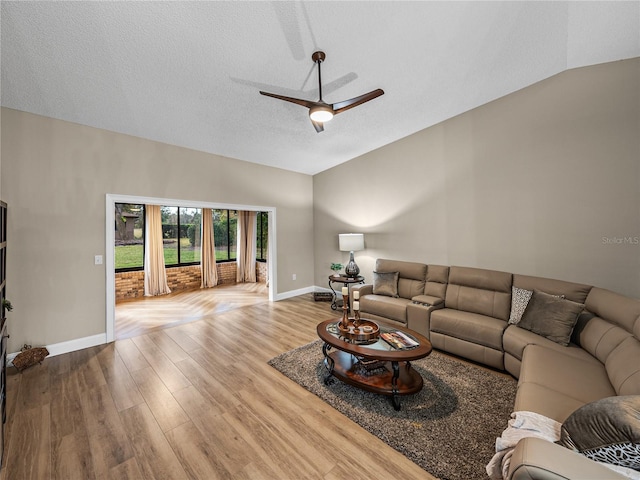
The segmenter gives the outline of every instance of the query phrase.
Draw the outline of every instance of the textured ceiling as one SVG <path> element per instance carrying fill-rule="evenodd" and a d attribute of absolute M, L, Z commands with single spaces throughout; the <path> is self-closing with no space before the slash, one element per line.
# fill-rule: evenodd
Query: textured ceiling
<path fill-rule="evenodd" d="M 570 68 L 640 56 L 640 2 L 132 2 L 1 2 L 1 102 L 2 106 L 234 158 L 309 174 L 314 174 Z M 259 95 L 260 90 L 317 101 L 317 75 L 310 55 L 320 48 L 328 56 L 322 67 L 324 99 L 331 104 L 382 87 L 386 95 L 338 115 L 319 135 L 311 125 L 305 108 Z"/>

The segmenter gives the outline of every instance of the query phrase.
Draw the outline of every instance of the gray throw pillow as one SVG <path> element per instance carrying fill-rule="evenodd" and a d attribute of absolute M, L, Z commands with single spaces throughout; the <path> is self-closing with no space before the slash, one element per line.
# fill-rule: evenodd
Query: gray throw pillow
<path fill-rule="evenodd" d="M 373 272 L 374 277 L 373 282 L 373 294 L 395 297 L 398 297 L 398 284 L 399 272 Z"/>
<path fill-rule="evenodd" d="M 584 305 L 559 297 L 535 290 L 517 326 L 547 338 L 561 345 L 567 346 L 568 345 L 579 314 L 583 311 Z"/>
<path fill-rule="evenodd" d="M 513 286 L 512 289 L 512 301 L 511 308 L 510 317 L 508 321 L 509 324 L 518 324 L 531 298 L 533 291 L 520 288 Z"/>
<path fill-rule="evenodd" d="M 608 397 L 585 405 L 572 413 L 562 425 L 560 439 L 557 443 L 565 447 L 578 452 L 595 461 L 607 463 L 640 471 L 640 395 Z"/>
<path fill-rule="evenodd" d="M 523 289 L 518 287 L 512 286 L 512 298 L 510 316 L 508 323 L 511 324 L 518 324 L 530 300 L 534 290 Z M 565 295 L 553 295 L 558 298 L 565 298 Z"/>

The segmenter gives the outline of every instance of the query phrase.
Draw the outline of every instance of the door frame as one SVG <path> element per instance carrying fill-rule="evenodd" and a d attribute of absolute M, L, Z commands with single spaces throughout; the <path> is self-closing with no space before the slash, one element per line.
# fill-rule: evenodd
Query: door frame
<path fill-rule="evenodd" d="M 276 218 L 276 207 L 232 204 L 188 200 L 113 194 L 106 194 L 106 223 L 105 256 L 106 286 L 106 341 L 111 342 L 115 340 L 115 253 L 114 249 L 115 237 L 115 203 L 124 203 L 186 207 L 254 211 L 268 211 L 268 283 L 268 300 L 273 303 L 275 297 L 277 277 Z"/>

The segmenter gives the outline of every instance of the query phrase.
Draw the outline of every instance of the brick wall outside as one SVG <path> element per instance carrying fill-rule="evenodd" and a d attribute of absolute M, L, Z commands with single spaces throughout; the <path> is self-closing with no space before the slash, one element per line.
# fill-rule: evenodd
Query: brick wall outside
<path fill-rule="evenodd" d="M 199 264 L 194 266 L 172 267 L 166 269 L 167 283 L 171 291 L 190 290 L 190 289 L 199 288 L 201 284 L 201 273 Z"/>
<path fill-rule="evenodd" d="M 266 283 L 268 272 L 267 263 L 265 262 L 256 262 L 256 279 L 258 283 Z"/>
<path fill-rule="evenodd" d="M 172 292 L 199 288 L 201 284 L 201 274 L 199 264 L 194 266 L 174 267 L 166 268 L 167 274 L 167 283 Z M 116 301 L 140 297 L 144 296 L 144 271 L 134 271 L 132 272 L 116 272 L 115 278 Z M 219 284 L 236 284 L 237 264 L 234 262 L 217 263 Z M 267 272 L 266 263 L 261 262 L 257 262 L 256 267 L 257 281 L 262 283 L 266 282 Z"/>
<path fill-rule="evenodd" d="M 115 274 L 115 279 L 116 301 L 121 300 L 140 297 L 144 296 L 144 271 L 134 271 L 132 272 L 119 272 Z"/>
<path fill-rule="evenodd" d="M 218 278 L 218 284 L 235 284 L 237 276 L 237 266 L 236 262 L 228 262 L 224 263 L 220 263 L 216 264 L 217 268 Z"/>

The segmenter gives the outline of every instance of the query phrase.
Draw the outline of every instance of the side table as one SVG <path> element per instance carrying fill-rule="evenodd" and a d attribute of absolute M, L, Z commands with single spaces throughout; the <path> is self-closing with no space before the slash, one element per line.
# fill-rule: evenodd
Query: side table
<path fill-rule="evenodd" d="M 331 310 L 337 310 L 339 305 L 338 294 L 339 293 L 334 290 L 333 285 L 335 283 L 342 283 L 349 291 L 351 284 L 364 284 L 365 280 L 363 276 L 351 277 L 344 275 L 329 275 L 329 286 L 333 294 L 333 298 L 331 306 Z"/>

